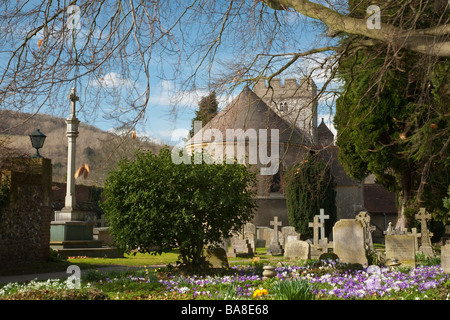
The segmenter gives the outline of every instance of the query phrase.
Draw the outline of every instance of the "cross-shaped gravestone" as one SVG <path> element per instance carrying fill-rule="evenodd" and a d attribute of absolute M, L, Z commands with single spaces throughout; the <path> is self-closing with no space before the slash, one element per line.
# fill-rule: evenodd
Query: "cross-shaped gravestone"
<path fill-rule="evenodd" d="M 431 214 L 427 213 L 425 208 L 420 208 L 418 213 L 414 216 L 421 224 L 421 235 L 422 233 L 421 239 L 422 245 L 427 245 L 429 242 L 429 235 L 427 227 L 427 220 L 431 220 Z"/>
<path fill-rule="evenodd" d="M 272 243 L 279 243 L 278 232 L 278 226 L 281 226 L 282 224 L 281 220 L 279 223 L 277 215 L 276 217 L 275 215 L 274 220 L 275 221 L 270 221 L 270 225 L 273 225 L 274 227 L 274 235 L 272 241 Z"/>
<path fill-rule="evenodd" d="M 371 225 L 370 220 L 370 216 L 367 211 L 360 211 L 356 217 L 356 220 L 360 222 L 362 224 L 364 231 L 365 238 L 365 242 L 368 247 L 372 252 L 373 250 L 373 245 L 372 232 L 376 230 L 375 226 Z"/>
<path fill-rule="evenodd" d="M 419 249 L 419 251 L 420 251 L 428 255 L 433 255 L 433 250 L 432 252 L 430 237 L 429 232 L 427 228 L 427 220 L 431 220 L 431 214 L 427 213 L 425 208 L 420 208 L 418 213 L 415 216 L 416 219 L 420 221 L 421 225 L 421 245 Z"/>
<path fill-rule="evenodd" d="M 319 218 L 318 216 L 314 216 L 314 219 L 312 223 L 311 222 L 307 225 L 312 228 L 313 228 L 313 245 L 315 245 L 315 246 L 319 244 L 319 231 L 318 233 L 319 228 L 323 227 L 324 224 L 319 222 Z"/>
<path fill-rule="evenodd" d="M 320 213 L 318 217 L 319 218 L 319 222 L 323 224 L 322 228 L 321 226 L 320 229 L 320 239 L 324 239 L 325 237 L 325 220 L 330 218 L 330 216 L 324 214 L 324 209 L 320 209 Z"/>
<path fill-rule="evenodd" d="M 328 238 L 322 238 L 324 239 L 320 239 L 319 243 L 316 247 L 316 249 L 320 250 L 323 253 L 327 253 L 328 251 L 328 249 L 333 249 L 333 244 L 332 242 L 328 242 Z"/>

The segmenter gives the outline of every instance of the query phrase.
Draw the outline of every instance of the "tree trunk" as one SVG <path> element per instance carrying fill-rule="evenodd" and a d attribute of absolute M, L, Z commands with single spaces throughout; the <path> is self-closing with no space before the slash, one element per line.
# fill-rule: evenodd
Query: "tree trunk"
<path fill-rule="evenodd" d="M 403 174 L 402 181 L 402 186 L 400 206 L 399 210 L 398 217 L 395 229 L 398 230 L 402 230 L 408 227 L 408 221 L 405 214 L 406 209 L 410 206 L 412 197 L 412 190 L 411 175 L 409 171 L 408 171 Z"/>

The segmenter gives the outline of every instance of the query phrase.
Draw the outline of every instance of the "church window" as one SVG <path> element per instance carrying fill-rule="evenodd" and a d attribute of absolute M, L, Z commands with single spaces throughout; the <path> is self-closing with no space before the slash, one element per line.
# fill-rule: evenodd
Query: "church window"
<path fill-rule="evenodd" d="M 280 111 L 287 112 L 288 110 L 288 103 L 286 101 L 282 101 L 280 104 Z"/>

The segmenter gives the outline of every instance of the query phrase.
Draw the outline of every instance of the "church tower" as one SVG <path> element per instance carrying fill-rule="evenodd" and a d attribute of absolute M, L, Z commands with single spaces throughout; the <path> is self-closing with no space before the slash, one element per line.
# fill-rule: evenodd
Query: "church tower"
<path fill-rule="evenodd" d="M 317 88 L 315 84 L 311 79 L 305 78 L 301 78 L 299 83 L 294 79 L 285 79 L 283 84 L 281 79 L 272 79 L 269 84 L 263 80 L 255 84 L 254 89 L 255 94 L 258 96 L 282 118 L 295 125 L 298 129 L 309 133 L 312 144 L 318 144 L 318 136 L 317 129 L 318 125 L 317 112 L 317 102 L 314 100 L 317 94 Z"/>

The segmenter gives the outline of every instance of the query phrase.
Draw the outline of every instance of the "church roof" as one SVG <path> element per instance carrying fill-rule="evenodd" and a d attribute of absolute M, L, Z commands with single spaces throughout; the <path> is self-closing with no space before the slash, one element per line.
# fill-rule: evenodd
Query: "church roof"
<path fill-rule="evenodd" d="M 227 140 L 226 133 L 227 129 L 242 129 L 244 132 L 249 129 L 254 129 L 259 137 L 259 129 L 279 129 L 279 143 L 296 143 L 306 145 L 310 145 L 310 139 L 308 134 L 290 124 L 279 116 L 259 97 L 246 86 L 237 97 L 203 127 L 201 131 L 197 132 L 190 140 L 186 142 L 186 145 L 201 142 L 205 143 L 214 141 L 204 141 L 202 132 L 208 129 L 216 129 L 220 131 L 223 137 L 223 140 Z M 270 141 L 271 136 L 271 132 L 267 131 L 267 140 Z"/>

